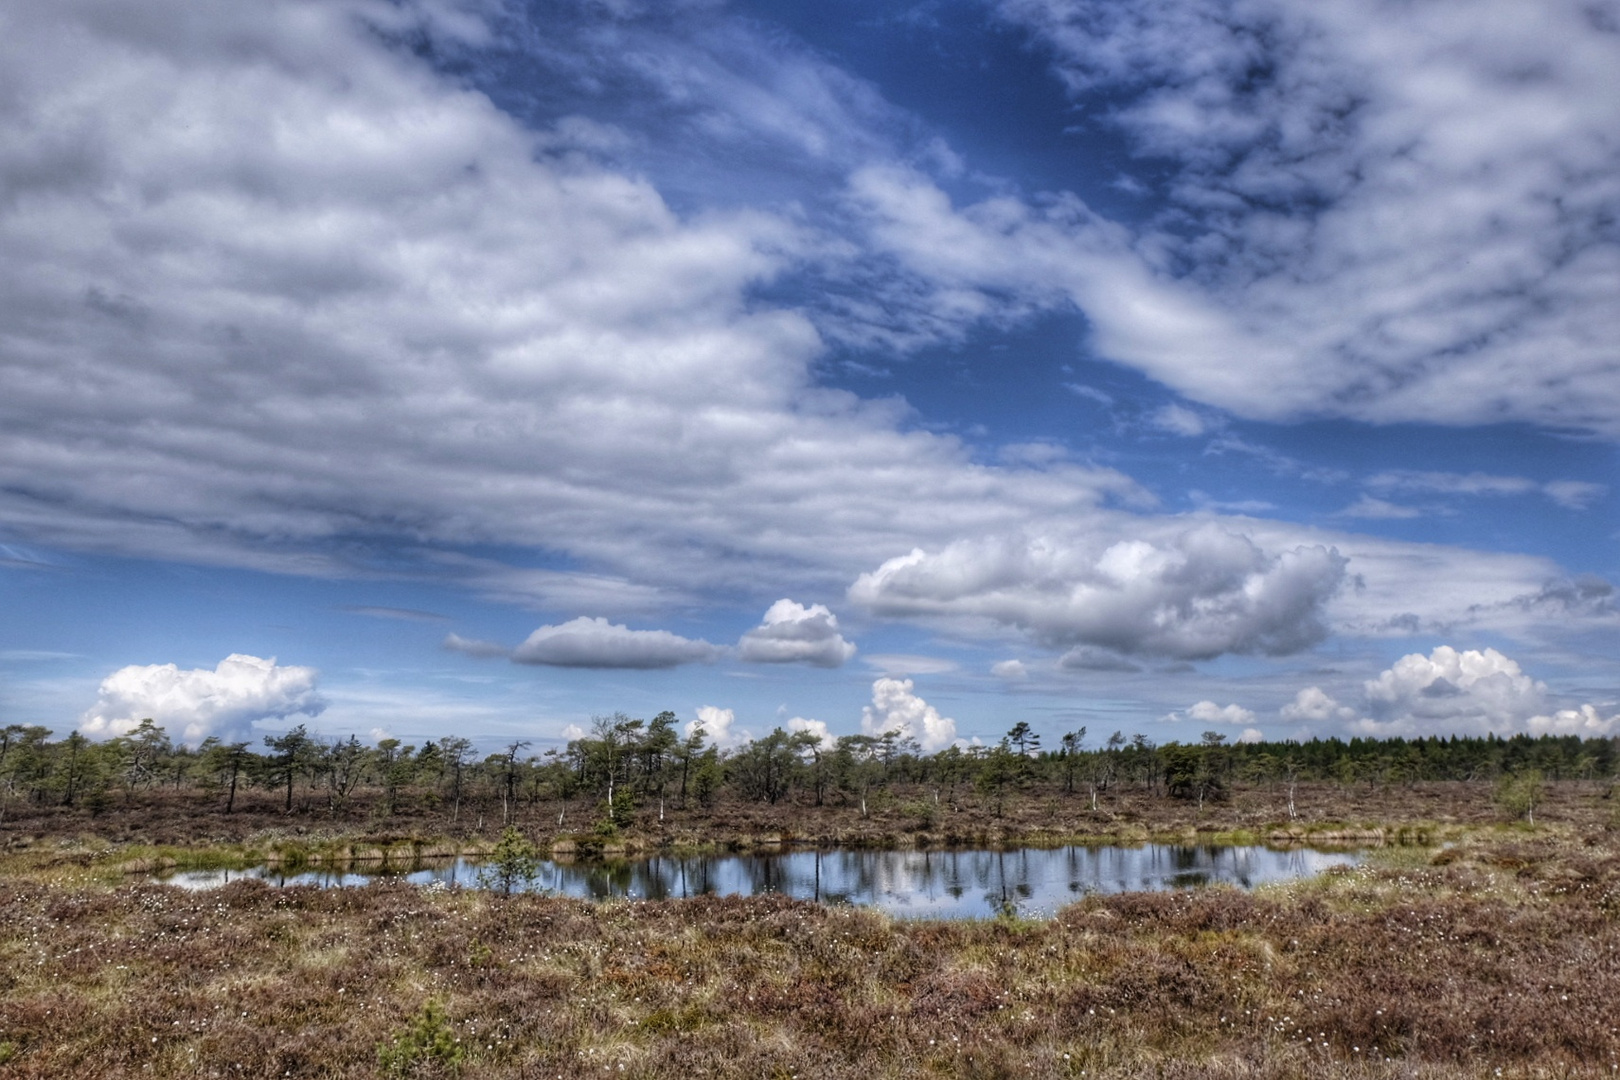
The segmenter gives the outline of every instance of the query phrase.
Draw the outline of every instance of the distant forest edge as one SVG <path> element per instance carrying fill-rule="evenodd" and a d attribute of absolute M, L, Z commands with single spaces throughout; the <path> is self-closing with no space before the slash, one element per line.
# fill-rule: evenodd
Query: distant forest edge
<path fill-rule="evenodd" d="M 364 805 L 372 815 L 433 811 L 456 823 L 475 813 L 477 823 L 514 821 L 519 810 L 551 804 L 558 826 L 585 827 L 606 835 L 664 819 L 666 811 L 713 807 L 718 802 L 844 808 L 862 815 L 899 797 L 953 811 L 968 796 L 982 812 L 1000 818 L 1005 801 L 1040 793 L 1097 810 L 1118 795 L 1219 804 L 1240 784 L 1275 789 L 1294 817 L 1294 788 L 1303 781 L 1372 791 L 1427 781 L 1493 781 L 1498 805 L 1532 820 L 1547 781 L 1584 780 L 1599 783 L 1611 797 L 1620 767 L 1620 738 L 1466 736 L 1234 743 L 1212 730 L 1197 743 L 1157 743 L 1117 732 L 1093 744 L 1083 726 L 1046 745 L 1028 723 L 1018 723 L 994 746 L 955 746 L 930 755 L 899 734 L 842 736 L 832 741 L 781 729 L 730 750 L 715 747 L 700 726 L 682 737 L 675 714 L 665 711 L 648 722 L 621 714 L 595 718 L 590 735 L 538 755 L 521 739 L 483 757 L 465 737 L 451 736 L 414 746 L 389 737 L 368 746 L 357 738 L 324 739 L 299 726 L 264 738 L 261 746 L 210 739 L 195 748 L 178 745 L 151 719 L 119 737 L 96 743 L 76 732 L 54 742 L 45 727 L 14 725 L 0 729 L 0 826 L 26 808 L 69 807 L 93 814 L 131 804 L 141 792 L 191 794 L 202 809 L 231 814 L 251 791 L 263 812 L 268 792 L 285 812 L 317 806 L 341 812 Z"/>

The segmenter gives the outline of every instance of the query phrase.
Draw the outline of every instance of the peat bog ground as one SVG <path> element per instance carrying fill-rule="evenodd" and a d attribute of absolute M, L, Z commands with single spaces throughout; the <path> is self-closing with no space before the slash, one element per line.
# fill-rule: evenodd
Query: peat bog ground
<path fill-rule="evenodd" d="M 1378 849 L 1364 865 L 1250 893 L 1228 889 L 1090 896 L 1049 919 L 924 922 L 770 896 L 606 903 L 383 883 L 357 889 L 272 888 L 252 880 L 192 893 L 123 872 L 164 844 L 220 841 L 239 853 L 288 842 L 362 845 L 408 834 L 429 837 L 428 822 L 320 821 L 315 814 L 147 817 L 133 804 L 87 820 L 74 815 L 12 817 L 0 836 L 0 1076 L 861 1077 L 1342 1077 L 1611 1076 L 1620 1073 L 1620 848 L 1607 791 L 1574 780 L 1550 785 L 1534 826 L 1498 822 L 1489 784 L 1430 785 L 1360 795 L 1329 784 L 1299 792 L 1298 819 L 1279 818 L 1274 791 L 1244 790 L 1200 815 L 1183 806 L 1063 810 L 1009 802 L 999 820 L 968 808 L 918 830 L 899 809 L 865 818 L 749 809 L 729 823 L 677 816 L 644 844 L 720 838 L 729 844 L 781 833 L 872 842 L 940 842 L 954 834 L 1017 838 L 1302 832 L 1422 834 L 1432 843 Z"/>

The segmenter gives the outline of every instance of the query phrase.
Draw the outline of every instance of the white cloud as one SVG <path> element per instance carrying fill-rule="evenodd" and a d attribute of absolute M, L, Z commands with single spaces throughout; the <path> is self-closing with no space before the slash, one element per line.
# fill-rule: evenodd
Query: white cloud
<path fill-rule="evenodd" d="M 786 728 L 790 733 L 806 732 L 816 736 L 819 747 L 824 750 L 830 750 L 836 745 L 837 737 L 831 733 L 827 724 L 823 721 L 798 717 L 793 717 L 787 721 Z"/>
<path fill-rule="evenodd" d="M 1197 703 L 1187 709 L 1184 714 L 1173 712 L 1166 717 L 1166 721 L 1178 721 L 1183 719 L 1203 724 L 1251 725 L 1257 717 L 1253 711 L 1234 704 L 1219 706 L 1211 701 L 1205 700 Z"/>
<path fill-rule="evenodd" d="M 1158 339 L 1138 334 L 1138 307 L 1081 301 L 1105 349 L 1190 396 L 1255 417 L 1331 413 L 1378 421 L 1469 423 L 1514 419 L 1620 433 L 1620 388 L 1612 344 L 1620 335 L 1620 309 L 1603 301 L 1620 289 L 1620 246 L 1610 225 L 1620 207 L 1620 148 L 1608 135 L 1620 125 L 1620 37 L 1598 27 L 1607 14 L 1580 0 L 1481 0 L 1464 11 L 1442 4 L 1196 0 L 1000 0 L 1002 14 L 1042 35 L 1076 96 L 1130 138 L 1138 152 L 1172 168 L 1166 229 L 1140 238 L 1144 260 L 1182 267 L 1179 285 L 1208 311 L 1204 318 L 1167 323 Z M 1247 357 L 1236 348 L 1247 337 L 1256 345 Z"/>
<path fill-rule="evenodd" d="M 902 737 L 915 739 L 925 752 L 932 753 L 949 745 L 956 739 L 956 725 L 953 719 L 941 716 L 937 709 L 915 694 L 913 679 L 878 678 L 873 684 L 873 703 L 863 708 L 862 729 L 867 735 L 878 736 L 897 730 Z"/>
<path fill-rule="evenodd" d="M 1593 704 L 1549 709 L 1551 695 L 1546 684 L 1528 675 L 1517 662 L 1494 649 L 1464 650 L 1441 645 L 1428 654 L 1406 654 L 1376 677 L 1362 683 L 1360 708 L 1345 705 L 1316 685 L 1303 689 L 1278 711 L 1284 721 L 1322 725 L 1350 734 L 1380 737 L 1415 737 L 1456 735 L 1571 734 L 1595 738 L 1620 732 L 1620 715 L 1605 718 Z"/>
<path fill-rule="evenodd" d="M 1585 510 L 1608 493 L 1605 485 L 1582 481 L 1562 480 L 1542 483 L 1525 477 L 1495 475 L 1476 472 L 1467 474 L 1426 471 L 1395 470 L 1377 474 L 1365 482 L 1370 489 L 1386 492 L 1416 492 L 1475 497 L 1510 496 L 1540 493 L 1566 509 Z"/>
<path fill-rule="evenodd" d="M 711 661 L 719 657 L 721 650 L 707 641 L 688 639 L 664 630 L 631 630 L 625 625 L 609 623 L 605 618 L 579 617 L 566 623 L 539 627 L 511 653 L 517 663 L 565 667 L 643 669 L 669 668 L 689 663 Z"/>
<path fill-rule="evenodd" d="M 994 663 L 991 668 L 991 673 L 997 677 L 1011 681 L 1025 679 L 1028 675 L 1027 667 L 1019 660 L 1015 659 L 1011 659 Z"/>
<path fill-rule="evenodd" d="M 1600 500 L 1609 492 L 1607 486 L 1589 482 L 1565 480 L 1550 482 L 1542 485 L 1542 491 L 1557 504 L 1568 509 L 1584 510 Z"/>
<path fill-rule="evenodd" d="M 1150 415 L 1149 419 L 1153 426 L 1169 433 L 1185 437 L 1195 437 L 1205 434 L 1218 425 L 1199 412 L 1176 403 L 1170 403 L 1163 406 Z"/>
<path fill-rule="evenodd" d="M 1345 559 L 1323 546 L 1299 546 L 1271 555 L 1248 538 L 1211 525 L 1187 529 L 1157 542 L 1123 540 L 1106 546 L 1053 537 L 1007 538 L 956 542 L 933 554 L 918 549 L 860 577 L 850 589 L 850 597 L 879 614 L 974 617 L 1020 628 L 1048 645 L 1091 644 L 1122 653 L 1200 660 L 1228 653 L 1288 654 L 1312 646 L 1326 634 L 1321 611 L 1344 577 Z"/>
<path fill-rule="evenodd" d="M 1390 471 L 1371 476 L 1366 482 L 1367 487 L 1380 491 L 1429 492 L 1456 495 L 1483 496 L 1500 496 L 1519 495 L 1537 491 L 1538 484 L 1528 478 L 1491 475 L 1477 472 L 1466 474 L 1425 471 Z"/>
<path fill-rule="evenodd" d="M 1583 738 L 1608 737 L 1620 733 L 1620 713 L 1604 719 L 1593 705 L 1586 704 L 1574 709 L 1561 709 L 1550 715 L 1540 715 L 1532 717 L 1526 723 L 1527 732 L 1532 735 L 1573 735 Z"/>
<path fill-rule="evenodd" d="M 105 678 L 100 685 L 98 702 L 82 716 L 78 729 L 92 738 L 116 736 L 134 729 L 142 718 L 151 718 L 177 741 L 195 746 L 211 735 L 230 740 L 250 739 L 254 723 L 297 715 L 318 716 L 327 705 L 317 688 L 318 673 L 314 668 L 278 665 L 276 660 L 233 653 L 212 669 L 180 669 L 174 664 L 123 667 Z"/>
<path fill-rule="evenodd" d="M 768 609 L 761 625 L 744 633 L 738 643 L 738 654 L 746 661 L 765 663 L 799 662 L 821 667 L 839 667 L 855 655 L 857 647 L 844 639 L 839 631 L 837 619 L 825 605 L 817 604 L 806 607 L 789 599 L 780 599 Z"/>
<path fill-rule="evenodd" d="M 1251 744 L 1259 743 L 1265 741 L 1264 733 L 1259 729 L 1250 727 L 1243 730 L 1238 736 L 1236 741 L 1240 743 Z"/>
<path fill-rule="evenodd" d="M 709 744 L 724 749 L 734 748 L 753 740 L 753 734 L 747 730 L 736 727 L 736 718 L 734 710 L 702 705 L 696 710 L 698 718 L 687 723 L 684 730 L 688 739 L 700 726 L 706 734 Z"/>
<path fill-rule="evenodd" d="M 588 733 L 582 726 L 576 723 L 569 723 L 562 728 L 561 736 L 564 740 L 571 741 L 582 739 L 586 737 Z"/>
<path fill-rule="evenodd" d="M 1059 657 L 1058 665 L 1061 670 L 1106 673 L 1138 673 L 1143 668 L 1111 650 L 1086 646 L 1077 646 Z"/>
<path fill-rule="evenodd" d="M 429 572 L 501 600 L 622 617 L 685 603 L 715 587 L 747 594 L 782 587 L 843 588 L 855 571 L 916 545 L 1148 496 L 1121 472 L 1063 462 L 981 464 L 957 438 L 905 429 L 905 406 L 816 388 L 811 368 L 824 342 L 806 314 L 752 299 L 759 286 L 822 257 L 826 246 L 793 221 L 753 211 L 716 211 L 683 219 L 647 181 L 526 129 L 479 94 L 362 28 L 363 16 L 421 13 L 354 0 L 237 5 L 199 13 L 181 0 L 158 0 L 113 19 L 100 0 L 10 4 L 0 58 L 10 89 L 0 128 L 0 167 L 9 195 L 0 208 L 0 308 L 8 389 L 0 398 L 0 514 L 19 537 L 67 547 L 330 576 L 354 571 L 336 538 L 360 533 L 407 540 Z M 474 543 L 537 549 L 578 567 L 565 571 L 518 568 L 456 553 Z"/>
<path fill-rule="evenodd" d="M 1077 396 L 1090 400 L 1105 407 L 1111 407 L 1114 403 L 1115 399 L 1105 392 L 1086 384 L 1067 382 L 1063 386 Z"/>
<path fill-rule="evenodd" d="M 453 632 L 448 634 L 442 643 L 442 647 L 448 650 L 479 658 L 487 658 L 506 657 L 511 655 L 511 650 L 500 644 L 484 640 L 464 638 Z"/>
<path fill-rule="evenodd" d="M 1363 494 L 1357 501 L 1339 512 L 1340 517 L 1374 520 L 1394 520 L 1413 519 L 1423 516 L 1423 512 L 1418 509 L 1393 503 Z"/>
<path fill-rule="evenodd" d="M 1355 729 L 1365 734 L 1397 735 L 1513 733 L 1522 729 L 1526 721 L 1546 707 L 1547 686 L 1523 673 L 1519 664 L 1494 649 L 1460 650 L 1440 645 L 1430 655 L 1408 654 L 1364 686 L 1371 716 L 1356 723 Z"/>
<path fill-rule="evenodd" d="M 913 654 L 875 654 L 866 656 L 864 662 L 870 668 L 888 676 L 924 675 L 943 674 L 955 671 L 960 667 L 955 661 L 938 657 Z"/>
<path fill-rule="evenodd" d="M 1281 719 L 1288 722 L 1319 722 L 1334 721 L 1343 722 L 1355 719 L 1357 714 L 1354 709 L 1342 705 L 1318 687 L 1312 686 L 1299 691 L 1293 701 L 1283 706 L 1279 711 Z"/>
<path fill-rule="evenodd" d="M 679 106 L 679 122 L 651 134 L 573 120 L 531 132 L 478 92 L 365 28 L 368 19 L 464 48 L 482 39 L 468 11 L 451 4 L 284 1 L 199 8 L 182 0 L 17 0 L 6 7 L 0 53 L 7 103 L 0 115 L 0 366 L 0 517 L 15 537 L 69 548 L 328 576 L 355 572 L 343 536 L 407 541 L 429 573 L 503 601 L 629 619 L 724 591 L 764 601 L 786 589 L 829 590 L 913 547 L 970 559 L 978 537 L 1048 537 L 1056 552 L 1001 595 L 910 596 L 887 580 L 877 598 L 891 614 L 1023 629 L 1054 646 L 1113 646 L 1172 656 L 1297 649 L 1319 636 L 1318 609 L 1344 613 L 1337 626 L 1372 634 L 1472 617 L 1458 596 L 1486 605 L 1530 594 L 1558 571 L 1542 561 L 1355 539 L 1356 587 L 1324 604 L 1336 571 L 1297 527 L 1226 520 L 1262 553 L 1229 565 L 1182 550 L 1183 521 L 1128 516 L 1107 506 L 1149 507 L 1152 495 L 1119 471 L 1029 455 L 988 465 L 962 440 L 919 429 L 899 401 L 868 402 L 814 385 L 829 320 L 760 299 L 760 286 L 825 263 L 878 266 L 919 287 L 911 330 L 932 340 L 1040 307 L 1078 303 L 1097 321 L 1096 347 L 1157 376 L 1262 413 L 1292 408 L 1383 417 L 1401 392 L 1329 378 L 1297 358 L 1322 352 L 1285 294 L 1282 344 L 1255 329 L 1218 273 L 1171 274 L 1175 246 L 1106 221 L 1069 195 L 1032 204 L 998 196 L 961 209 L 870 132 L 894 119 L 870 92 L 801 51 L 784 62 L 716 23 L 663 67 L 635 18 L 601 31 L 588 57 L 569 56 L 573 42 L 538 40 L 550 64 L 616 65 Z M 754 144 L 821 163 L 810 186 L 842 189 L 860 223 L 848 244 L 812 234 L 797 217 L 734 209 L 678 213 L 639 169 L 615 163 L 646 137 Z M 1459 402 L 1500 389 L 1506 415 L 1546 413 L 1550 393 L 1620 416 L 1586 378 L 1554 382 L 1559 364 L 1591 352 L 1581 337 L 1572 353 L 1452 382 Z M 1139 542 L 1194 574 L 1244 563 L 1257 591 L 1160 575 L 1125 586 L 1102 573 L 1105 551 Z M 469 545 L 537 552 L 567 572 L 510 566 L 460 553 Z M 1546 280 L 1557 289 L 1606 249 L 1595 243 Z M 1515 371 L 1547 372 L 1547 386 L 1522 394 Z M 1353 354 L 1331 372 L 1392 371 Z M 1547 485 L 1547 497 L 1578 503 L 1591 493 Z M 1540 618 L 1521 609 L 1493 608 L 1492 620 Z M 1400 229 L 1350 231 L 1377 245 Z"/>
<path fill-rule="evenodd" d="M 1339 531 L 1305 530 L 1277 522 L 1249 518 L 1242 526 L 1260 547 L 1273 551 L 1300 544 L 1325 545 L 1338 551 L 1348 560 L 1345 585 L 1326 605 L 1327 622 L 1336 634 L 1370 638 L 1411 636 L 1419 633 L 1450 636 L 1465 628 L 1533 640 L 1553 628 L 1560 630 L 1612 628 L 1620 614 L 1613 602 L 1612 587 L 1600 579 L 1583 579 L 1579 584 L 1564 578 L 1558 565 L 1549 559 L 1513 553 L 1480 551 L 1452 545 L 1406 543 Z"/>

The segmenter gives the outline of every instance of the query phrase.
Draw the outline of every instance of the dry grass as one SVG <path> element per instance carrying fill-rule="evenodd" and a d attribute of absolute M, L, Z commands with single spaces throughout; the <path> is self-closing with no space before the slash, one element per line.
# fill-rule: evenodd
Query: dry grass
<path fill-rule="evenodd" d="M 1620 845 L 1605 831 L 1558 826 L 1538 830 L 1478 829 L 1447 850 L 1392 850 L 1365 867 L 1250 895 L 1230 890 L 1093 897 L 1044 922 L 913 923 L 770 897 L 600 903 L 383 885 L 351 890 L 273 889 L 252 881 L 196 894 L 150 884 L 105 885 L 90 849 L 10 855 L 0 888 L 0 1074 L 9 1077 L 451 1075 L 486 1077 L 1215 1077 L 1612 1076 L 1620 1066 Z"/>

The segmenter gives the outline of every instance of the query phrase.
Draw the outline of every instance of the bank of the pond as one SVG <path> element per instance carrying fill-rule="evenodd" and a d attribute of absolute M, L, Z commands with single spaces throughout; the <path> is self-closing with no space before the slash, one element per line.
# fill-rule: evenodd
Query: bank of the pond
<path fill-rule="evenodd" d="M 611 837 L 592 833 L 529 834 L 529 838 L 541 854 L 557 859 L 608 860 L 736 854 L 767 854 L 795 850 L 928 851 L 1055 849 L 1073 847 L 1164 845 L 1238 847 L 1366 848 L 1390 846 L 1434 846 L 1463 832 L 1458 826 L 1427 822 L 1387 824 L 1330 821 L 1301 825 L 1268 825 L 1237 829 L 1151 829 L 1133 826 L 1082 832 L 1027 830 L 963 830 L 941 833 L 717 833 L 705 837 L 632 834 Z M 453 837 L 363 833 L 333 833 L 295 828 L 267 830 L 236 843 L 155 846 L 85 837 L 70 840 L 20 837 L 11 841 L 14 851 L 42 844 L 59 847 L 64 843 L 96 847 L 108 853 L 125 873 L 139 874 L 177 870 L 238 869 L 259 865 L 282 869 L 398 870 L 436 859 L 482 860 L 494 848 L 496 837 L 484 835 Z"/>

